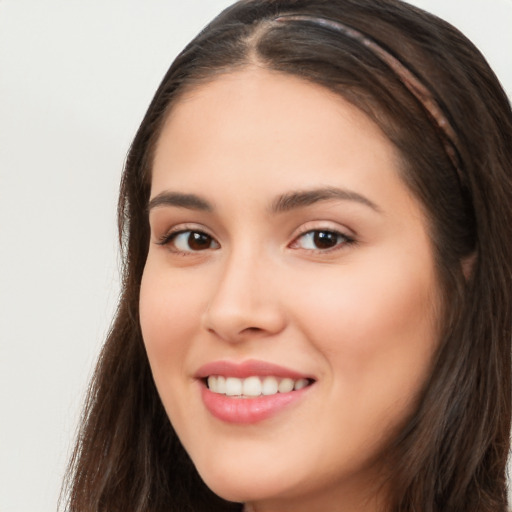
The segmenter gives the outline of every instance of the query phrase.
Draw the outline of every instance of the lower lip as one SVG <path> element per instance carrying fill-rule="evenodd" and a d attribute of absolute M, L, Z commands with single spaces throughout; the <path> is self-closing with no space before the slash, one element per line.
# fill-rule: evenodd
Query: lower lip
<path fill-rule="evenodd" d="M 228 423 L 241 424 L 250 424 L 260 422 L 277 414 L 302 398 L 304 394 L 311 386 L 296 391 L 252 398 L 245 398 L 231 397 L 221 394 L 211 392 L 206 386 L 202 385 L 201 393 L 203 402 L 209 412 L 215 417 L 220 420 Z"/>

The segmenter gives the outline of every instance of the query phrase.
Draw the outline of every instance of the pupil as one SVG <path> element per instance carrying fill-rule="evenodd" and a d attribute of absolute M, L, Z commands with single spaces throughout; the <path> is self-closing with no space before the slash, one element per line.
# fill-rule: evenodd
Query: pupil
<path fill-rule="evenodd" d="M 192 232 L 189 236 L 188 243 L 189 247 L 193 250 L 201 250 L 209 248 L 210 244 L 210 237 L 203 233 Z"/>
<path fill-rule="evenodd" d="M 317 248 L 326 249 L 333 247 L 337 244 L 338 238 L 337 234 L 332 232 L 324 231 L 319 231 L 314 234 L 314 242 Z"/>

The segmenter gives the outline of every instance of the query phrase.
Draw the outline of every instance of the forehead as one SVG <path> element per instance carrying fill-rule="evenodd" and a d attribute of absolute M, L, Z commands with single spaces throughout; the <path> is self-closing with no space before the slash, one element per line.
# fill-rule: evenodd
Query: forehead
<path fill-rule="evenodd" d="M 276 178 L 284 173 L 285 169 L 292 169 L 297 180 L 306 172 L 316 174 L 321 167 L 356 168 L 374 167 L 383 163 L 397 170 L 399 159 L 395 148 L 376 124 L 360 110 L 342 97 L 323 87 L 290 75 L 254 68 L 249 68 L 237 72 L 223 75 L 210 82 L 199 85 L 182 94 L 168 116 L 157 144 L 153 164 L 153 187 L 160 187 L 159 178 L 163 175 L 189 180 L 214 173 L 217 179 L 235 179 L 257 168 L 260 175 L 270 171 Z"/>

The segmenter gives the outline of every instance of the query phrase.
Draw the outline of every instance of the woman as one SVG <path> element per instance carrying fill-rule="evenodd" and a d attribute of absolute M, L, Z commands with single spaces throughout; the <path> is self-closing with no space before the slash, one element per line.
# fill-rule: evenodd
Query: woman
<path fill-rule="evenodd" d="M 96 370 L 71 468 L 69 511 L 256 510 L 506 511 L 505 466 L 509 447 L 511 287 L 510 230 L 512 223 L 512 116 L 508 100 L 480 53 L 453 26 L 396 0 L 279 1 L 248 0 L 237 3 L 214 20 L 176 59 L 155 95 L 128 155 L 118 208 L 125 259 L 124 288 L 119 310 Z"/>

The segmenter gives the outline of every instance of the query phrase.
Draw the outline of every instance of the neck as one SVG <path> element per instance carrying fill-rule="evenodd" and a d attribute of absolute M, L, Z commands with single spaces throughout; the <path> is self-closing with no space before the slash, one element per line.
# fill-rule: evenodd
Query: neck
<path fill-rule="evenodd" d="M 244 504 L 243 512 L 310 512 L 313 510 L 327 510 L 330 512 L 376 512 L 385 510 L 383 499 L 382 488 L 377 489 L 371 485 L 367 488 L 356 493 L 346 493 L 336 492 L 333 494 L 318 496 L 304 496 L 293 499 L 273 499 L 248 502 Z"/>

